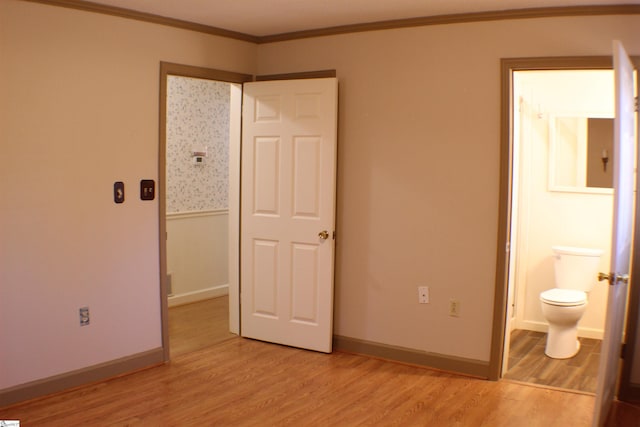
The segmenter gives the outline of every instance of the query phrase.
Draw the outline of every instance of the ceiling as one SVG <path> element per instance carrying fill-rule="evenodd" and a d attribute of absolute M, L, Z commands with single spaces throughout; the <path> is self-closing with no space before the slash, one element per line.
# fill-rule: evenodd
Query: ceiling
<path fill-rule="evenodd" d="M 272 35 L 340 26 L 393 20 L 453 14 L 549 7 L 629 4 L 640 4 L 640 0 L 386 0 L 89 0 L 94 3 L 122 8 L 205 25 L 258 37 Z"/>

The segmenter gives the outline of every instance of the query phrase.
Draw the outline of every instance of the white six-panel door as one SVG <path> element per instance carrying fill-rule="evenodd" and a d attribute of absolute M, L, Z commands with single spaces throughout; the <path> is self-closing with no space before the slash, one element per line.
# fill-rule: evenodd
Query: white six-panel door
<path fill-rule="evenodd" d="M 334 237 L 336 174 L 337 126 L 337 80 L 333 78 L 320 79 L 286 80 L 248 83 L 244 85 L 243 105 L 241 187 L 241 336 L 329 353 L 332 346 Z"/>

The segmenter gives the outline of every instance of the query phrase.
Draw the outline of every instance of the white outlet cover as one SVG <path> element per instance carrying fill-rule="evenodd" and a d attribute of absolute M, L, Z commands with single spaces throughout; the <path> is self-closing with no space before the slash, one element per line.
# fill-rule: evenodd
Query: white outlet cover
<path fill-rule="evenodd" d="M 425 286 L 423 286 L 418 288 L 419 302 L 420 303 L 422 304 L 429 303 L 429 288 Z"/>
<path fill-rule="evenodd" d="M 460 315 L 460 301 L 456 299 L 450 299 L 449 306 L 449 315 L 453 317 L 459 317 Z"/>

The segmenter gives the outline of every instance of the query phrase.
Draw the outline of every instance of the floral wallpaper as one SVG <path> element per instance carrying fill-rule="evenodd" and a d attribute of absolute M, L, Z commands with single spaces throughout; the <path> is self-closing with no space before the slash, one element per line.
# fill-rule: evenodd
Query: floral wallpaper
<path fill-rule="evenodd" d="M 166 130 L 167 134 L 166 167 L 166 213 L 224 209 L 228 209 L 228 178 L 230 95 L 230 87 L 228 83 L 192 78 L 173 76 L 167 76 L 167 111 Z M 200 164 L 194 164 L 193 151 L 206 151 L 207 155 Z"/>

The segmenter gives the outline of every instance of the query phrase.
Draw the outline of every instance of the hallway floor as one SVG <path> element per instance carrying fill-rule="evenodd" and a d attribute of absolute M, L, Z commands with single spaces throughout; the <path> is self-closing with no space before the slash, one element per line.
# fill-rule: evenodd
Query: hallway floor
<path fill-rule="evenodd" d="M 170 308 L 169 313 L 170 355 L 172 357 L 202 349 L 234 337 L 229 331 L 229 324 L 228 295 Z"/>

